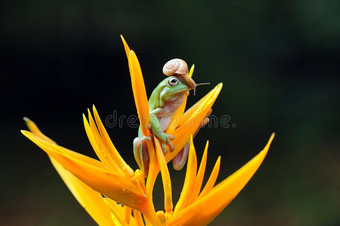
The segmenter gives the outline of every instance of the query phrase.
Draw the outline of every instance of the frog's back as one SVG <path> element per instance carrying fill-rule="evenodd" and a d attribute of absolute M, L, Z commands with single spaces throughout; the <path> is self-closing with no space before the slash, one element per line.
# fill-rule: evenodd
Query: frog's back
<path fill-rule="evenodd" d="M 150 96 L 149 100 L 148 101 L 149 112 L 151 112 L 151 111 L 156 109 L 156 108 L 160 107 L 160 94 L 162 90 L 165 85 L 164 86 L 164 82 L 161 82 L 153 91 Z"/>

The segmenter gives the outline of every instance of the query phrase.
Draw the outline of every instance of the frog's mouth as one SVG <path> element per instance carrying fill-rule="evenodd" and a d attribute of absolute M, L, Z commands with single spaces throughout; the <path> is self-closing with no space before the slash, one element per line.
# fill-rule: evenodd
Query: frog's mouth
<path fill-rule="evenodd" d="M 191 88 L 187 89 L 182 89 L 171 92 L 168 93 L 168 96 L 176 95 L 181 93 L 186 92 L 191 90 Z"/>

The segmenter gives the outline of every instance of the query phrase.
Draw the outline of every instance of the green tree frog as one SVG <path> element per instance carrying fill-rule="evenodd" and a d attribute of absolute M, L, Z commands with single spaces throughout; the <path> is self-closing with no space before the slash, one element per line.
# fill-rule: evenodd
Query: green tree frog
<path fill-rule="evenodd" d="M 149 99 L 149 106 L 150 122 L 149 127 L 154 135 L 161 141 L 162 148 L 164 153 L 168 152 L 166 145 L 167 143 L 172 151 L 175 148 L 171 142 L 175 137 L 164 132 L 167 128 L 174 114 L 180 105 L 183 103 L 185 96 L 189 94 L 188 92 L 197 86 L 195 82 L 188 75 L 188 67 L 185 61 L 176 58 L 169 61 L 163 66 L 163 73 L 169 77 L 165 78 L 153 91 Z M 151 138 L 143 135 L 139 126 L 138 136 L 133 140 L 133 146 L 134 156 L 140 168 L 147 172 L 148 172 L 149 157 L 145 140 Z M 173 160 L 173 165 L 175 169 L 180 170 L 184 165 L 187 158 L 189 145 L 186 145 Z M 205 124 L 207 119 L 206 117 Z"/>

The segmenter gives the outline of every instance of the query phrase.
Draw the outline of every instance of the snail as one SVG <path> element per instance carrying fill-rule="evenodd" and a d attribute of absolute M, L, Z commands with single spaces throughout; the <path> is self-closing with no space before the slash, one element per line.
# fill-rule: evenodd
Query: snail
<path fill-rule="evenodd" d="M 197 86 L 193 79 L 192 78 L 188 76 L 188 68 L 187 64 L 184 60 L 177 58 L 170 60 L 163 66 L 163 71 L 164 75 L 169 76 L 177 76 L 185 82 L 191 89 L 195 89 L 196 85 Z"/>
<path fill-rule="evenodd" d="M 187 64 L 184 60 L 176 58 L 171 60 L 170 60 L 164 65 L 163 69 L 163 73 L 168 76 L 179 75 L 186 75 L 188 72 L 188 68 Z"/>

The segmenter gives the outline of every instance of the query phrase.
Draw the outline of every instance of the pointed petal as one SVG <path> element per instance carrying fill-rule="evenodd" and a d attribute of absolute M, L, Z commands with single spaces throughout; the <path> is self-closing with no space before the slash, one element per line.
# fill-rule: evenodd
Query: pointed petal
<path fill-rule="evenodd" d="M 163 223 L 164 225 L 165 219 L 165 215 L 164 211 L 160 210 L 159 211 L 158 210 L 156 214 L 158 218 L 162 225 Z"/>
<path fill-rule="evenodd" d="M 159 219 L 158 219 L 156 215 L 155 210 L 153 203 L 153 190 L 156 179 L 160 169 L 158 163 L 156 155 L 154 146 L 151 140 L 147 140 L 146 142 L 149 155 L 150 162 L 149 163 L 149 170 L 146 182 L 146 195 L 149 201 L 148 204 L 149 204 L 145 210 L 146 211 L 141 212 L 143 213 L 144 219 L 147 225 L 160 225 Z M 145 171 L 144 174 L 145 176 Z"/>
<path fill-rule="evenodd" d="M 105 146 L 101 139 L 101 138 L 95 124 L 89 109 L 88 110 L 88 115 L 90 123 L 89 125 L 88 121 L 83 113 L 83 121 L 85 130 L 89 140 L 97 156 L 107 169 L 118 174 L 123 175 L 122 171 L 111 157 L 108 152 L 108 151 Z"/>
<path fill-rule="evenodd" d="M 188 160 L 186 174 L 184 183 L 180 197 L 176 205 L 174 212 L 175 213 L 180 211 L 186 207 L 190 197 L 194 188 L 196 178 L 197 164 L 196 152 L 193 143 L 193 138 L 191 135 L 190 142 L 190 147 L 188 156 Z"/>
<path fill-rule="evenodd" d="M 168 223 L 170 225 L 206 225 L 214 219 L 236 196 L 243 188 L 251 178 L 257 170 L 263 161 L 269 149 L 271 143 L 274 137 L 274 134 L 272 134 L 265 148 L 257 155 L 241 168 L 233 174 L 219 184 L 213 188 L 211 192 L 201 199 L 200 199 L 195 202 L 190 206 L 183 210 L 177 213 L 175 213 Z"/>
<path fill-rule="evenodd" d="M 129 225 L 130 223 L 131 216 L 132 212 L 132 209 L 130 207 L 126 206 L 123 207 L 124 211 L 124 217 L 125 223 L 126 221 Z"/>
<path fill-rule="evenodd" d="M 87 163 L 95 166 L 100 168 L 104 168 L 103 164 L 100 162 L 94 159 L 78 153 L 60 146 L 59 146 L 62 150 L 62 151 L 66 153 L 73 158 L 75 158 Z M 51 144 L 56 144 L 56 142 L 52 140 L 41 132 L 34 122 L 29 119 L 25 117 L 24 119 L 27 125 L 31 132 L 33 132 L 36 136 L 45 141 Z M 29 133 L 28 132 L 23 130 L 22 132 L 26 137 L 25 133 Z"/>
<path fill-rule="evenodd" d="M 125 222 L 121 223 L 117 217 L 112 213 L 111 216 L 112 221 L 113 221 L 115 226 L 128 226 Z"/>
<path fill-rule="evenodd" d="M 217 160 L 210 176 L 204 188 L 197 199 L 199 199 L 203 197 L 210 192 L 214 185 L 218 176 L 220 167 L 221 157 L 219 156 Z"/>
<path fill-rule="evenodd" d="M 140 65 L 137 57 L 133 50 L 131 50 L 128 57 L 130 74 L 135 103 L 141 127 L 142 132 L 144 136 L 150 136 L 150 132 L 148 127 L 149 125 L 149 116 L 148 101 L 143 77 Z"/>
<path fill-rule="evenodd" d="M 201 161 L 200 165 L 196 178 L 194 188 L 191 195 L 189 203 L 186 205 L 189 205 L 195 201 L 201 189 L 202 184 L 205 172 L 206 165 L 207 159 L 207 155 L 209 143 L 209 141 L 207 141 L 204 151 Z"/>
<path fill-rule="evenodd" d="M 125 205 L 129 206 L 143 212 L 144 206 L 147 202 L 147 200 L 142 188 L 136 183 L 127 178 L 110 172 L 93 164 L 89 164 L 79 159 L 73 157 L 66 152 L 59 146 L 55 144 L 52 144 L 27 131 L 22 131 L 23 134 L 46 152 L 51 157 L 60 163 L 63 167 L 89 186 L 104 195 Z"/>
<path fill-rule="evenodd" d="M 217 98 L 222 88 L 222 83 L 220 83 L 212 90 L 198 102 L 185 113 L 182 118 L 184 118 L 179 128 L 174 131 L 173 135 L 175 135 L 175 140 L 172 142 L 175 147 L 175 151 L 165 154 L 165 156 L 168 163 L 173 157 L 177 155 L 187 142 L 192 134 L 196 132 Z"/>
<path fill-rule="evenodd" d="M 87 185 L 80 180 L 68 171 L 63 168 L 57 161 L 52 158 L 50 158 L 53 165 L 69 189 L 81 205 L 97 223 L 99 225 L 114 225 L 111 219 L 110 214 L 111 216 L 111 211 L 105 203 L 100 193 L 97 192 Z"/>
<path fill-rule="evenodd" d="M 202 111 L 202 108 L 207 109 L 207 106 L 210 106 L 208 105 L 212 106 L 213 105 L 221 90 L 223 86 L 222 82 L 221 84 L 220 82 L 217 86 L 206 95 L 198 101 L 198 102 L 185 112 L 185 113 L 179 120 L 178 125 L 182 125 L 184 124 L 194 117 L 196 117 L 199 112 Z M 207 112 L 212 108 L 210 107 L 210 108 Z"/>
<path fill-rule="evenodd" d="M 188 74 L 189 77 L 192 77 L 194 71 L 195 65 L 193 64 L 190 69 L 189 73 Z"/>
<path fill-rule="evenodd" d="M 127 43 L 122 35 L 120 35 L 122 42 L 123 42 L 124 48 L 127 58 L 129 58 L 130 49 Z"/>
<path fill-rule="evenodd" d="M 127 176 L 132 176 L 134 173 L 130 166 L 126 163 L 117 150 L 113 144 L 101 120 L 98 113 L 98 112 L 94 105 L 93 108 L 93 112 L 95 120 L 96 123 L 102 139 L 103 144 L 104 143 L 108 150 L 108 154 L 112 156 L 111 157 Z"/>
<path fill-rule="evenodd" d="M 170 175 L 168 169 L 167 164 L 165 160 L 163 152 L 159 142 L 157 138 L 154 136 L 155 145 L 156 149 L 156 153 L 161 172 L 162 179 L 164 192 L 164 208 L 166 212 L 172 212 L 173 207 L 172 198 L 172 189 Z"/>
<path fill-rule="evenodd" d="M 144 225 L 141 213 L 139 211 L 135 210 L 133 210 L 134 217 L 136 221 L 136 225 L 139 226 L 144 226 Z"/>
<path fill-rule="evenodd" d="M 33 121 L 26 117 L 25 117 L 23 118 L 26 124 L 30 131 L 37 135 L 38 136 L 42 139 L 43 139 L 51 143 L 56 143 L 48 137 L 43 134 L 39 129 L 35 123 Z"/>
<path fill-rule="evenodd" d="M 149 170 L 147 174 L 146 189 L 146 193 L 148 196 L 152 198 L 152 196 L 154 184 L 156 180 L 160 169 L 158 164 L 155 147 L 154 146 L 151 140 L 147 140 L 146 142 L 149 155 Z"/>
<path fill-rule="evenodd" d="M 147 197 L 150 199 L 146 206 L 144 206 L 144 211 L 141 211 L 144 217 L 144 219 L 146 223 L 146 225 L 161 226 L 161 224 L 156 214 L 154 206 L 153 207 L 152 197 Z"/>
<path fill-rule="evenodd" d="M 120 205 L 116 202 L 111 199 L 110 199 L 106 197 L 103 200 L 109 209 L 111 210 L 112 216 L 111 216 L 115 223 L 115 224 L 122 225 L 129 225 L 125 222 L 124 215 L 124 207 Z M 98 209 L 97 210 L 98 212 Z"/>

